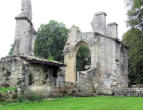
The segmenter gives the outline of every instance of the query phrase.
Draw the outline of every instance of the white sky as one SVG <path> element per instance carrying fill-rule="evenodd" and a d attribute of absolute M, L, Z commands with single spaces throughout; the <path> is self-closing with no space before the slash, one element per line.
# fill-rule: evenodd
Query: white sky
<path fill-rule="evenodd" d="M 63 22 L 69 29 L 73 24 L 79 27 L 81 31 L 85 32 L 92 31 L 91 24 L 92 19 L 95 12 L 103 11 L 107 13 L 107 23 L 114 22 L 115 22 L 119 25 L 118 28 L 119 36 L 120 40 L 123 34 L 123 33 L 127 31 L 126 23 L 127 17 L 126 15 L 127 11 L 125 7 L 125 5 L 124 0 L 32 0 L 33 22 L 33 23 L 34 24 L 36 31 L 40 25 L 40 24 L 44 24 L 49 22 L 49 20 L 53 20 L 51 19 L 61 22 Z M 15 27 L 15 21 L 14 17 L 20 13 L 21 9 L 21 0 L 1 0 L 0 3 L 0 15 L 1 13 L 0 20 L 0 57 L 3 57 L 7 55 L 10 49 L 11 45 L 14 41 Z"/>

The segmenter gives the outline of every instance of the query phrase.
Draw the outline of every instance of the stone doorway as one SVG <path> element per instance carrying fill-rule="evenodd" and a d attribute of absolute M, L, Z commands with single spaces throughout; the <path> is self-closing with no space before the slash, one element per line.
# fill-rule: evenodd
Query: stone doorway
<path fill-rule="evenodd" d="M 88 47 L 84 45 L 85 46 L 81 46 L 77 52 L 76 59 L 76 82 L 79 82 L 79 77 L 80 75 L 79 74 L 88 70 L 91 68 L 91 56 L 90 51 Z M 85 75 L 87 76 L 86 72 Z"/>
<path fill-rule="evenodd" d="M 93 33 L 81 33 L 77 27 L 73 26 L 70 31 L 68 37 L 68 39 L 65 46 L 64 51 L 64 62 L 67 66 L 66 69 L 65 80 L 68 82 L 75 82 L 77 81 L 76 68 L 76 57 L 79 49 L 83 46 L 87 47 L 89 49 L 91 57 L 91 68 L 94 67 L 96 67 L 96 60 L 98 56 L 97 51 L 96 53 L 97 48 L 96 43 L 97 39 L 95 37 Z"/>

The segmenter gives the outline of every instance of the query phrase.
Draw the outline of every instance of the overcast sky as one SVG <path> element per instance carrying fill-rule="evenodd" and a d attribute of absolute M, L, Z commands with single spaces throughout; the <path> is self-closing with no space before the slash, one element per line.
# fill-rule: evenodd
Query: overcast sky
<path fill-rule="evenodd" d="M 125 5 L 124 0 L 32 0 L 33 22 L 35 29 L 37 30 L 40 25 L 40 24 L 44 24 L 49 22 L 49 20 L 53 20 L 51 19 L 61 22 L 63 22 L 69 29 L 73 24 L 79 27 L 81 31 L 85 32 L 92 31 L 91 24 L 91 23 L 94 13 L 103 11 L 107 13 L 107 23 L 114 22 L 115 22 L 119 25 L 118 27 L 119 37 L 121 40 L 123 33 L 127 31 L 126 23 L 127 17 L 126 15 L 127 11 Z M 0 5 L 0 15 L 1 13 L 0 20 L 0 57 L 3 57 L 7 55 L 10 49 L 11 45 L 14 41 L 15 27 L 15 21 L 14 17 L 20 13 L 21 9 L 21 0 L 1 0 Z"/>

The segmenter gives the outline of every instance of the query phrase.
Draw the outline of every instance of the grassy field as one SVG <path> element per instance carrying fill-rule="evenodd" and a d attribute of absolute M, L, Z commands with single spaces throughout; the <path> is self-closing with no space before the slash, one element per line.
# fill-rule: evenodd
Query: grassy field
<path fill-rule="evenodd" d="M 14 103 L 4 104 L 0 103 L 0 110 L 143 110 L 143 98 L 139 97 L 84 97 L 76 98 L 69 97 L 65 98 L 60 98 L 47 100 L 40 102 L 28 102 Z"/>

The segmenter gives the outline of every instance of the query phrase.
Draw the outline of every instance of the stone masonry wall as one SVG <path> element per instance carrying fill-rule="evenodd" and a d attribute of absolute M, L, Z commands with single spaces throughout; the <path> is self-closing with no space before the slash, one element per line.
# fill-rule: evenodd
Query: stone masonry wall
<path fill-rule="evenodd" d="M 64 63 L 67 65 L 66 70 L 65 79 L 67 82 L 71 82 L 75 83 L 77 75 L 76 70 L 76 55 L 78 51 L 79 48 L 84 45 L 88 47 L 90 51 L 91 55 L 91 68 L 96 68 L 95 75 L 93 78 L 94 85 L 95 89 L 104 89 L 104 92 L 110 94 L 112 93 L 112 89 L 113 89 L 117 87 L 122 87 L 120 88 L 128 87 L 128 47 L 124 45 L 121 41 L 118 40 L 118 31 L 117 26 L 119 26 L 115 23 L 111 23 L 106 26 L 106 14 L 103 12 L 99 13 L 96 13 L 93 19 L 92 24 L 93 32 L 89 32 L 83 33 L 76 27 L 74 25 L 69 32 L 67 41 L 65 45 L 64 51 L 65 61 Z"/>
<path fill-rule="evenodd" d="M 8 87 L 11 86 L 9 87 L 13 87 L 17 86 L 18 78 L 21 77 L 22 73 L 22 63 L 23 63 L 19 57 L 14 57 L 16 58 L 10 57 L 5 57 L 7 58 L 2 58 L 0 61 L 0 86 Z"/>
<path fill-rule="evenodd" d="M 117 88 L 113 90 L 113 95 L 116 96 L 130 96 L 139 97 L 143 97 L 143 88 Z"/>
<path fill-rule="evenodd" d="M 26 89 L 25 94 L 33 94 L 42 95 L 48 97 L 55 97 L 70 96 L 92 96 L 96 95 L 94 89 L 93 83 L 78 83 L 64 82 L 62 86 L 58 87 L 59 86 L 51 86 L 47 85 L 39 86 L 30 86 L 25 89 L 25 91 Z"/>
<path fill-rule="evenodd" d="M 31 0 L 22 0 L 22 6 L 21 13 L 17 16 L 15 17 L 16 21 L 15 36 L 14 47 L 12 55 L 21 55 L 34 56 L 34 44 L 37 32 L 36 34 L 36 32 L 33 26 L 32 19 L 32 13 L 31 4 Z"/>

